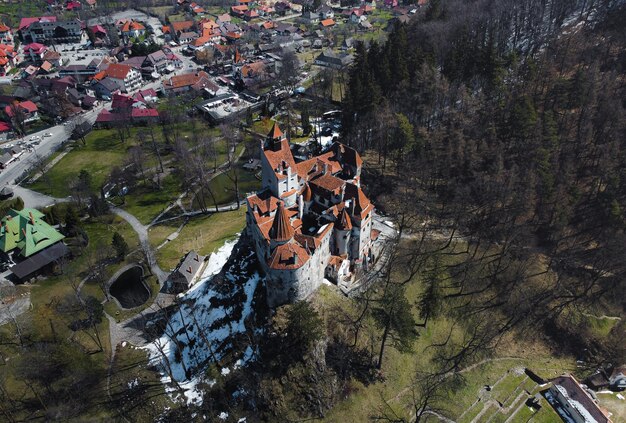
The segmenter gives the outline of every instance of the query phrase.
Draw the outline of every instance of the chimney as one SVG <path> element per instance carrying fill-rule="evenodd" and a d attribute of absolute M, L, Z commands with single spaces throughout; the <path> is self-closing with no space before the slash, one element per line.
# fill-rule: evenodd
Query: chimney
<path fill-rule="evenodd" d="M 197 254 L 194 259 L 194 260 L 198 262 L 199 261 L 199 257 Z"/>
<path fill-rule="evenodd" d="M 191 274 L 192 272 L 192 268 L 190 265 L 186 271 Z"/>
<path fill-rule="evenodd" d="M 34 224 L 34 218 L 31 211 L 30 213 L 29 211 L 30 222 L 33 226 Z"/>

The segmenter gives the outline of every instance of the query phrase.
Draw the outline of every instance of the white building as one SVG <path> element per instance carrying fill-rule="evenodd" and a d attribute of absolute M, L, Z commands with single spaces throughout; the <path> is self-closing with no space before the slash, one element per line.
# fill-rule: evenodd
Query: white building
<path fill-rule="evenodd" d="M 569 375 L 563 375 L 552 380 L 552 386 L 549 391 L 550 395 L 546 395 L 559 414 L 566 420 L 572 420 L 577 423 L 611 423 L 611 420 L 573 376 Z"/>
<path fill-rule="evenodd" d="M 275 123 L 263 146 L 261 156 L 262 178 L 262 190 L 247 198 L 246 233 L 251 237 L 262 268 L 266 275 L 266 284 L 268 303 L 273 306 L 305 298 L 319 287 L 325 277 L 338 283 L 350 283 L 359 269 L 367 270 L 368 265 L 374 258 L 372 252 L 372 222 L 374 207 L 360 187 L 362 161 L 356 150 L 335 142 L 327 152 L 299 163 L 295 162 L 288 143 Z"/>
<path fill-rule="evenodd" d="M 128 93 L 137 89 L 141 86 L 142 82 L 141 73 L 131 66 L 123 64 L 111 64 L 105 71 L 106 75 L 117 83 L 120 87 L 122 92 Z"/>

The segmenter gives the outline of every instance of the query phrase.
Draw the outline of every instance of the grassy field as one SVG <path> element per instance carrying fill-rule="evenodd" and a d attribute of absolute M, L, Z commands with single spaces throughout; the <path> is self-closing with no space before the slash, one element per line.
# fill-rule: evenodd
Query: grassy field
<path fill-rule="evenodd" d="M 124 197 L 121 207 L 133 215 L 144 224 L 148 224 L 180 195 L 181 191 L 181 181 L 175 176 L 171 174 L 165 177 L 161 182 L 161 188 L 157 189 L 141 184 Z M 114 201 L 120 202 L 119 197 Z"/>
<path fill-rule="evenodd" d="M 210 189 L 215 197 L 215 201 L 218 205 L 229 204 L 236 201 L 236 194 L 234 190 L 234 183 L 231 178 L 225 172 L 212 179 L 210 183 Z M 238 184 L 241 202 L 243 203 L 247 193 L 254 192 L 260 188 L 260 180 L 256 178 L 255 173 L 244 170 L 240 168 L 238 172 Z M 208 209 L 212 211 L 213 203 L 213 199 L 207 192 L 205 195 Z M 200 210 L 200 205 L 195 197 L 190 207 L 194 210 Z"/>
<path fill-rule="evenodd" d="M 245 227 L 245 206 L 238 210 L 230 212 L 225 212 L 193 218 L 185 225 L 177 238 L 166 244 L 156 252 L 157 261 L 163 270 L 173 269 L 183 255 L 192 249 L 203 255 L 207 255 L 223 245 L 227 240 L 231 239 Z M 162 244 L 169 235 L 178 229 L 181 224 L 180 220 L 166 225 L 155 225 L 149 232 L 151 244 L 155 246 Z"/>
<path fill-rule="evenodd" d="M 114 166 L 122 164 L 126 156 L 130 144 L 123 144 L 117 140 L 112 130 L 99 130 L 89 133 L 85 147 L 78 143 L 54 166 L 47 172 L 45 177 L 41 177 L 35 182 L 26 187 L 61 199 L 70 195 L 70 182 L 77 177 L 81 170 L 87 170 L 92 178 L 93 188 L 96 189 L 103 185 Z"/>

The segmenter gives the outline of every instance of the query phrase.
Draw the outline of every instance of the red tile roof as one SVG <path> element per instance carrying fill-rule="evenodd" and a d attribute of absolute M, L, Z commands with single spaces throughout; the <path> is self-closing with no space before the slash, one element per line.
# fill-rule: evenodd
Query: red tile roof
<path fill-rule="evenodd" d="M 121 31 L 124 32 L 136 31 L 145 30 L 145 26 L 139 22 L 138 22 L 131 20 L 130 21 L 126 21 L 123 25 Z"/>
<path fill-rule="evenodd" d="M 171 23 L 171 28 L 176 32 L 182 31 L 186 31 L 194 27 L 194 21 L 188 20 L 190 21 L 183 21 L 175 22 Z"/>
<path fill-rule="evenodd" d="M 132 67 L 128 65 L 122 64 L 110 64 L 106 70 L 106 74 L 110 77 L 116 79 L 124 79 L 132 69 Z"/>
<path fill-rule="evenodd" d="M 335 21 L 332 19 L 326 19 L 324 20 L 323 20 L 319 23 L 324 27 L 329 27 L 335 25 Z"/>
<path fill-rule="evenodd" d="M 271 239 L 279 242 L 283 242 L 292 239 L 294 235 L 294 231 L 290 221 L 285 210 L 284 203 L 280 202 L 277 209 L 272 226 L 269 233 Z"/>
<path fill-rule="evenodd" d="M 283 133 L 276 122 L 274 122 L 272 127 L 267 136 L 269 138 L 274 140 L 277 139 L 281 139 L 283 135 Z"/>
<path fill-rule="evenodd" d="M 34 17 L 22 18 L 19 25 L 19 29 L 17 30 L 23 30 L 21 29 L 28 28 L 32 23 L 39 22 L 56 22 L 57 20 L 56 16 L 44 16 L 40 17 Z"/>
<path fill-rule="evenodd" d="M 279 142 L 274 143 L 273 149 L 268 149 L 264 150 L 264 154 L 271 168 L 276 171 L 278 169 L 285 167 L 291 167 L 295 172 L 295 162 L 288 143 L 287 139 L 284 139 Z"/>
<path fill-rule="evenodd" d="M 276 247 L 272 253 L 268 261 L 268 264 L 270 268 L 278 270 L 286 270 L 297 269 L 303 266 L 307 262 L 310 257 L 304 248 L 295 242 L 290 242 Z"/>
<path fill-rule="evenodd" d="M 334 194 L 338 194 L 346 182 L 343 180 L 334 176 L 329 173 L 326 173 L 311 181 L 310 183 L 316 187 L 321 188 Z"/>

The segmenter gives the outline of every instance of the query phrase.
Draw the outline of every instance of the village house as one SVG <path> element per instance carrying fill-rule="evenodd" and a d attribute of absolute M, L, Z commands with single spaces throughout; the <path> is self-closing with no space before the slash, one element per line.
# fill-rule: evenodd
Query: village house
<path fill-rule="evenodd" d="M 203 256 L 194 251 L 189 251 L 181 260 L 173 272 L 169 276 L 163 287 L 162 291 L 169 293 L 179 293 L 185 291 L 192 286 L 199 276 L 205 262 L 207 256 Z"/>
<path fill-rule="evenodd" d="M 128 93 L 140 87 L 142 80 L 141 73 L 132 67 L 124 64 L 110 64 L 105 71 L 106 76 L 116 82 L 119 86 L 122 92 Z"/>
<path fill-rule="evenodd" d="M 35 103 L 29 100 L 19 102 L 15 102 L 11 104 L 6 106 L 4 110 L 6 115 L 11 119 L 15 119 L 19 117 L 24 123 L 28 123 L 39 119 L 38 107 Z"/>
<path fill-rule="evenodd" d="M 12 44 L 13 42 L 13 37 L 11 29 L 6 25 L 4 23 L 0 22 L 0 44 Z"/>
<path fill-rule="evenodd" d="M 37 65 L 42 63 L 44 55 L 49 49 L 44 45 L 39 43 L 31 43 L 23 46 L 23 51 L 24 61 L 30 63 Z"/>
<path fill-rule="evenodd" d="M 4 76 L 8 72 L 17 65 L 17 54 L 14 50 L 13 45 L 0 44 L 0 76 Z"/>
<path fill-rule="evenodd" d="M 2 220 L 0 226 L 0 249 L 6 254 L 11 253 L 16 264 L 9 269 L 19 280 L 26 280 L 45 268 L 53 264 L 62 257 L 69 254 L 69 250 L 62 242 L 63 236 L 43 220 L 44 214 L 35 209 L 26 208 L 20 211 L 10 210 Z"/>
<path fill-rule="evenodd" d="M 145 26 L 141 23 L 133 20 L 128 20 L 123 22 L 120 28 L 120 32 L 124 38 L 137 38 L 141 37 L 145 34 L 146 30 Z"/>
<path fill-rule="evenodd" d="M 296 164 L 287 140 L 275 123 L 262 146 L 261 158 L 262 174 L 262 189 L 247 198 L 246 233 L 251 239 L 265 276 L 268 302 L 271 307 L 306 298 L 320 286 L 325 277 L 342 285 L 354 282 L 357 272 L 368 269 L 374 258 L 372 251 L 372 224 L 374 207 L 362 190 L 360 183 L 362 160 L 355 150 L 337 142 L 325 153 Z"/>
<path fill-rule="evenodd" d="M 208 74 L 202 70 L 197 72 L 172 76 L 163 80 L 163 89 L 166 94 L 170 94 L 184 92 L 192 90 L 199 91 L 203 90 L 206 87 L 211 87 L 215 85 L 211 82 Z"/>
<path fill-rule="evenodd" d="M 329 49 L 323 52 L 315 58 L 314 64 L 320 66 L 339 70 L 344 68 L 350 65 L 355 57 L 347 53 L 336 53 Z"/>

